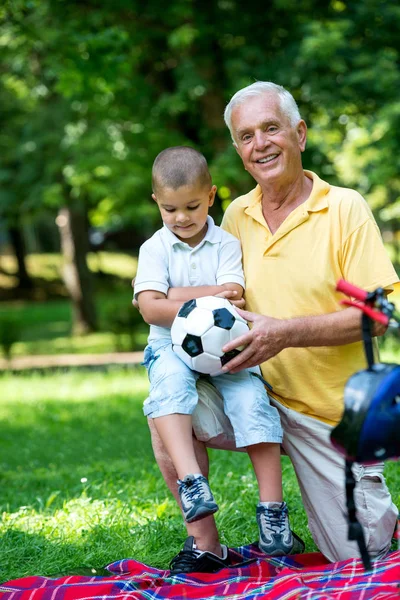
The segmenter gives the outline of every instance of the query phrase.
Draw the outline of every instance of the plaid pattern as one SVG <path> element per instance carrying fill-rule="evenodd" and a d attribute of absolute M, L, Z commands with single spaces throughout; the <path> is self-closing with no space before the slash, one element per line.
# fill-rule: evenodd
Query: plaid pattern
<path fill-rule="evenodd" d="M 177 575 L 169 578 L 168 572 L 147 566 L 132 559 L 118 561 L 107 566 L 108 576 L 73 575 L 56 578 L 33 576 L 7 582 L 0 586 L 0 600 L 103 600 L 107 599 L 126 600 L 162 600 L 166 599 L 211 600 L 259 600 L 263 599 L 272 600 L 400 600 L 400 551 L 390 553 L 386 558 L 376 561 L 371 572 L 365 574 L 361 561 L 353 559 L 329 565 L 320 553 L 266 559 L 254 545 L 230 550 L 232 559 L 236 561 L 252 558 L 260 559 L 249 565 L 231 567 L 214 574 Z"/>

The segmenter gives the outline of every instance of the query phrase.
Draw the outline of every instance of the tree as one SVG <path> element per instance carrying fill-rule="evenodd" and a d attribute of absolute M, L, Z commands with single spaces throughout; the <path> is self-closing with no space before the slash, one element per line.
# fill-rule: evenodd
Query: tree
<path fill-rule="evenodd" d="M 0 97 L 8 108 L 0 130 L 0 150 L 5 157 L 5 169 L 0 173 L 1 209 L 6 215 L 48 210 L 53 214 L 70 212 L 67 249 L 87 236 L 87 226 L 113 226 L 129 223 L 137 228 L 139 238 L 150 235 L 159 224 L 156 206 L 151 202 L 150 169 L 156 154 L 169 145 L 189 144 L 205 153 L 223 201 L 227 202 L 253 185 L 241 166 L 222 118 L 223 110 L 232 93 L 255 80 L 273 80 L 289 88 L 311 128 L 304 163 L 335 183 L 354 184 L 374 202 L 381 223 L 389 223 L 388 203 L 393 204 L 393 215 L 397 215 L 399 142 L 394 132 L 398 121 L 397 94 L 399 83 L 399 8 L 394 0 L 371 0 L 367 3 L 335 0 L 327 4 L 311 0 L 272 0 L 262 12 L 255 2 L 244 7 L 238 0 L 174 0 L 166 5 L 159 1 L 118 0 L 101 2 L 17 0 L 0 7 Z M 85 261 L 86 242 L 71 253 L 75 274 L 86 308 L 93 302 L 93 288 Z M 74 311 L 88 322 L 81 329 L 96 327 L 93 307 Z M 363 130 L 362 147 L 355 142 L 355 133 Z M 222 206 L 217 201 L 215 211 L 219 219 Z M 354 153 L 362 153 L 362 164 L 355 160 Z M 71 291 L 74 304 L 78 295 Z"/>

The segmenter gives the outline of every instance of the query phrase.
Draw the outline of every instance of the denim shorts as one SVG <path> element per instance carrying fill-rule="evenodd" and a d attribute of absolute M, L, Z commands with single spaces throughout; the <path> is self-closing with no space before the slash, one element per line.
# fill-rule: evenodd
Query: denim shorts
<path fill-rule="evenodd" d="M 260 372 L 257 367 L 234 374 L 227 373 L 213 377 L 206 377 L 219 392 L 223 400 L 223 409 L 232 424 L 237 448 L 264 442 L 281 443 L 283 435 L 278 410 L 270 404 L 269 397 L 259 376 Z M 161 340 L 145 347 L 144 362 L 150 381 L 149 397 L 145 400 L 143 408 L 145 415 L 152 418 L 178 413 L 183 414 L 192 414 L 198 403 L 197 383 L 200 377 L 205 377 L 187 367 L 172 349 L 172 344 L 166 340 Z"/>

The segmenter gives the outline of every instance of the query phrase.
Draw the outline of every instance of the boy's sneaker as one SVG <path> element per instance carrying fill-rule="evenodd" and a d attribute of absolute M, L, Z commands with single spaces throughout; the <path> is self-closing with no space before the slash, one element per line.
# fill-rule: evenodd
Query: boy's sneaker
<path fill-rule="evenodd" d="M 187 475 L 182 481 L 178 480 L 178 488 L 183 512 L 185 520 L 190 523 L 206 517 L 214 513 L 218 510 L 218 506 L 215 501 L 206 478 L 202 475 Z"/>
<path fill-rule="evenodd" d="M 291 530 L 289 521 L 287 504 L 284 502 L 264 502 L 257 505 L 256 515 L 259 532 L 259 548 L 265 553 L 272 556 L 277 556 L 297 554 L 304 552 L 305 546 L 304 542 Z"/>
<path fill-rule="evenodd" d="M 170 564 L 170 574 L 174 575 L 182 573 L 191 573 L 195 572 L 208 573 L 214 573 L 230 565 L 227 547 L 225 545 L 221 545 L 223 555 L 222 558 L 211 552 L 197 550 L 194 537 L 190 535 L 186 540 L 183 548 L 172 560 Z"/>

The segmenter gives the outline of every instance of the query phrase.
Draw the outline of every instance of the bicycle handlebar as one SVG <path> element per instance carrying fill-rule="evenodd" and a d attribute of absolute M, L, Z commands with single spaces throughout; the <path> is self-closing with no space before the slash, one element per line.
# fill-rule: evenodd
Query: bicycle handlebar
<path fill-rule="evenodd" d="M 372 292 L 368 292 L 342 279 L 337 282 L 336 290 L 343 293 L 349 297 L 354 298 L 357 302 L 350 300 L 342 300 L 341 303 L 348 306 L 353 306 L 361 310 L 372 319 L 382 323 L 388 325 L 391 319 L 400 324 L 400 313 L 395 310 L 395 305 L 387 300 L 385 293 L 383 288 L 378 288 Z"/>
<path fill-rule="evenodd" d="M 337 282 L 336 290 L 341 292 L 360 301 L 365 302 L 368 296 L 368 292 L 342 279 Z"/>

